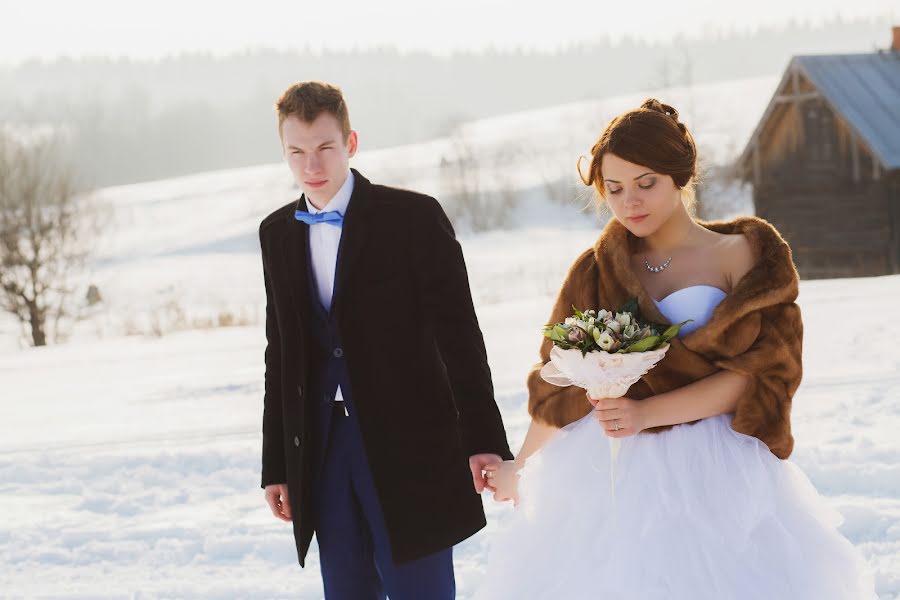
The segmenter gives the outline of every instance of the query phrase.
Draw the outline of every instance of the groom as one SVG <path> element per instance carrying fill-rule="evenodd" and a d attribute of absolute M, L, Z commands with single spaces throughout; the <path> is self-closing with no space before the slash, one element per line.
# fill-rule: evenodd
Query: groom
<path fill-rule="evenodd" d="M 438 201 L 414 192 L 374 184 L 348 165 L 359 144 L 339 88 L 311 80 L 288 87 L 276 104 L 284 158 L 304 195 L 264 218 L 259 230 L 267 302 L 262 467 L 262 486 L 274 516 L 292 522 L 301 567 L 315 531 L 327 600 L 375 598 L 442 600 L 456 596 L 451 547 L 486 526 L 480 494 L 485 488 L 484 465 L 512 457 L 496 403 L 482 335 L 474 312 L 462 250 Z"/>

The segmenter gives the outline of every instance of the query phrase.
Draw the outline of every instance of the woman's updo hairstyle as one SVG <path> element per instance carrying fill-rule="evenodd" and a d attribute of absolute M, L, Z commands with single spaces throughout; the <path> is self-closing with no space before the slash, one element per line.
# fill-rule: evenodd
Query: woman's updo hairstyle
<path fill-rule="evenodd" d="M 601 163 L 604 153 L 610 152 L 627 161 L 645 166 L 658 173 L 671 176 L 676 186 L 681 190 L 682 200 L 689 211 L 693 206 L 695 199 L 694 188 L 697 181 L 697 152 L 693 137 L 684 124 L 678 120 L 678 111 L 670 105 L 664 104 L 653 98 L 647 98 L 639 108 L 627 111 L 612 119 L 591 149 L 590 166 L 586 177 L 581 168 L 581 161 L 587 157 L 580 157 L 577 166 L 579 175 L 586 186 L 593 185 L 602 199 L 607 199 L 601 169 Z"/>

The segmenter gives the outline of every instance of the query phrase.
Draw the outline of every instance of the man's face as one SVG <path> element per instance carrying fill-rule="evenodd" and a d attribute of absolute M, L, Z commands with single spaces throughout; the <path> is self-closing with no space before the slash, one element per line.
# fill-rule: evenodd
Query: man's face
<path fill-rule="evenodd" d="M 282 124 L 282 138 L 283 154 L 297 183 L 307 198 L 317 208 L 321 209 L 337 192 L 345 181 L 349 171 L 349 159 L 355 155 L 357 148 L 357 134 L 353 130 L 345 141 L 339 122 L 335 116 L 329 113 L 321 113 L 313 122 L 304 122 L 295 116 L 288 116 Z"/>

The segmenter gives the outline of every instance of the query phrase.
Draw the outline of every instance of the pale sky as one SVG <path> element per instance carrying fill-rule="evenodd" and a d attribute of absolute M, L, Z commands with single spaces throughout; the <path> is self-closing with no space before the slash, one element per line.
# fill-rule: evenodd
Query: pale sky
<path fill-rule="evenodd" d="M 460 49 L 480 50 L 488 47 L 549 49 L 608 36 L 616 40 L 626 35 L 646 40 L 666 41 L 678 34 L 691 37 L 718 30 L 750 31 L 762 25 L 782 25 L 793 19 L 815 23 L 836 17 L 888 18 L 892 24 L 900 24 L 900 12 L 894 0 L 755 0 L 748 2 L 697 0 L 634 1 L 460 0 L 445 3 L 426 0 L 332 0 L 279 2 L 272 0 L 248 0 L 238 3 L 179 0 L 114 0 L 0 0 L 0 65 L 16 65 L 29 58 L 101 56 L 155 59 L 185 51 L 206 51 L 220 56 L 250 48 L 302 49 L 347 48 L 386 45 L 405 50 L 425 50 L 441 54 Z M 889 31 L 886 27 L 884 45 L 889 45 Z"/>

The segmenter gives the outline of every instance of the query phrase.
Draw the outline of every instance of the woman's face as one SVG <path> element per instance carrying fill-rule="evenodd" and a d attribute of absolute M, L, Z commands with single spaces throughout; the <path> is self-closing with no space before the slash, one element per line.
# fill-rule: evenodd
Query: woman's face
<path fill-rule="evenodd" d="M 644 166 L 627 161 L 607 151 L 600 162 L 606 199 L 616 219 L 637 237 L 644 237 L 654 232 L 667 221 L 681 201 L 680 193 L 671 176 L 659 174 Z"/>

